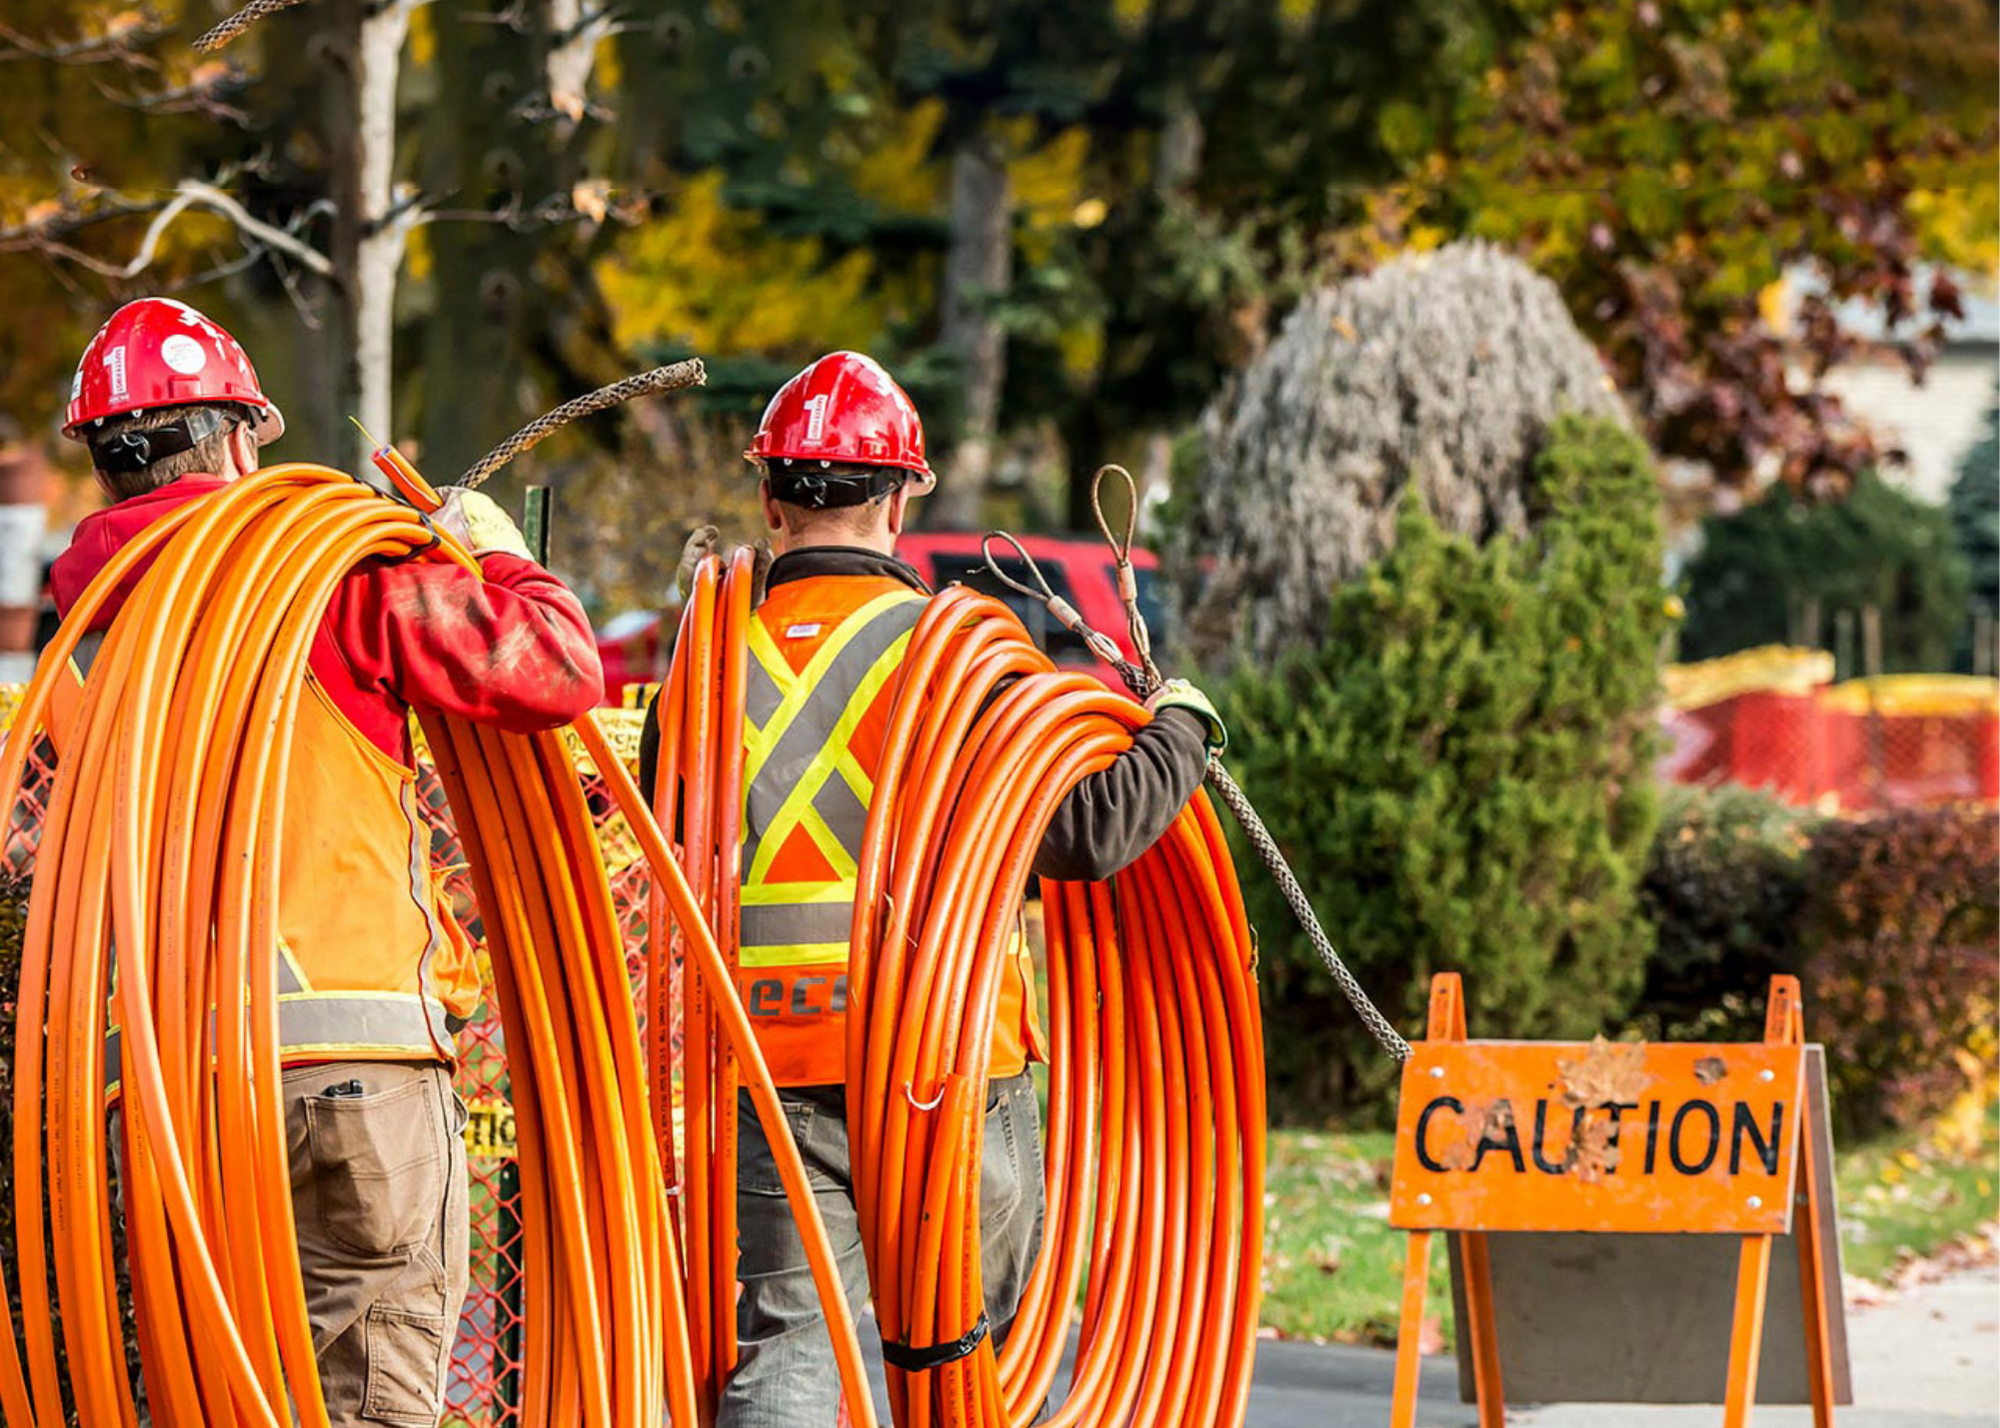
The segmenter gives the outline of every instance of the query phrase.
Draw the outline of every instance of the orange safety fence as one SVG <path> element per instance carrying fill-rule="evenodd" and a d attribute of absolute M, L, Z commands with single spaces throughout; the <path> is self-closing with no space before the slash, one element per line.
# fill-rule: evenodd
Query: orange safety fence
<path fill-rule="evenodd" d="M 1823 651 L 1772 646 L 1666 670 L 1663 724 L 1669 747 L 1659 766 L 1662 778 L 1691 785 L 1732 782 L 1765 789 L 1787 802 L 1831 813 L 1861 813 L 1971 801 L 2000 802 L 2000 680 L 1945 674 L 1898 674 L 1833 683 L 1834 659 Z"/>
<path fill-rule="evenodd" d="M 471 1284 L 452 1353 L 446 1423 L 452 1428 L 501 1428 L 518 1422 L 523 1365 L 520 1195 L 504 1034 L 490 1001 L 459 1037 L 458 1091 L 471 1112 L 466 1131 L 472 1217 Z M 574 743 L 572 747 L 607 868 L 635 991 L 645 987 L 648 911 L 652 893 L 652 875 L 623 816 L 618 813 L 588 757 Z M 471 883 L 446 801 L 445 790 L 420 743 L 418 797 L 432 834 L 432 864 L 444 875 L 458 914 L 477 944 L 480 932 Z M 17 881 L 31 876 L 51 770 L 45 746 L 32 757 L 21 800 L 10 812 L 0 840 L 0 876 Z M 599 709 L 597 721 L 628 770 L 636 771 L 641 714 L 638 709 Z M 0 735 L 10 726 L 23 687 L 0 684 Z M 636 997 L 643 1032 L 646 998 Z"/>

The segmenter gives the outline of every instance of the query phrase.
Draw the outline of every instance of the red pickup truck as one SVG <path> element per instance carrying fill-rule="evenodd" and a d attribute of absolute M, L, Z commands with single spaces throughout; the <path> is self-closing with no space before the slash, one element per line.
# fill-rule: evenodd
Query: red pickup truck
<path fill-rule="evenodd" d="M 961 582 L 1005 601 L 1019 616 L 1039 645 L 1059 664 L 1084 668 L 1111 687 L 1124 689 L 1116 671 L 1094 657 L 1080 639 L 1055 622 L 1041 602 L 1028 599 L 996 582 L 984 564 L 979 533 L 922 531 L 905 533 L 896 551 L 934 588 Z M 1089 625 L 1114 641 L 1129 660 L 1135 658 L 1117 588 L 1115 565 L 1103 540 L 1093 536 L 1025 536 L 1021 541 L 1056 593 L 1071 603 Z M 615 618 L 599 631 L 599 649 L 604 662 L 608 703 L 625 703 L 624 687 L 649 685 L 664 678 L 676 626 L 675 613 L 633 612 Z M 1157 641 L 1164 636 L 1157 558 L 1149 551 L 1133 550 L 1140 607 Z M 996 542 L 995 559 L 1007 576 L 1029 584 L 1027 570 L 1009 546 Z"/>

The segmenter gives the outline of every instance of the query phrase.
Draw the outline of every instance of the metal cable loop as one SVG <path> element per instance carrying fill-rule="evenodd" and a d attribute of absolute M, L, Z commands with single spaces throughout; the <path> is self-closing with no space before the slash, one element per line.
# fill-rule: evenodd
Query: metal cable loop
<path fill-rule="evenodd" d="M 1399 1064 L 1409 1061 L 1412 1048 L 1374 1003 L 1332 944 L 1292 868 L 1243 790 L 1216 755 L 1211 752 L 1205 777 L 1242 827 L 1336 985 L 1382 1049 Z M 1117 655 L 1106 658 L 1142 701 L 1165 683 L 1152 657 L 1150 635 L 1138 604 L 1130 552 L 1137 521 L 1137 487 L 1127 469 L 1110 463 L 1099 469 L 1093 481 L 1092 504 L 1101 531 L 1118 565 L 1121 600 L 1125 609 L 1133 645 L 1140 655 L 1142 668 Z M 981 544 L 989 569 L 998 580 L 1027 597 L 1041 599 L 1095 649 L 1110 642 L 1077 619 L 1073 625 L 1063 611 L 1076 614 L 1059 599 L 1021 543 L 1009 533 L 995 532 Z M 1129 494 L 1128 523 L 1123 542 L 1116 536 L 1102 507 L 1101 488 L 1108 475 L 1124 480 Z M 991 543 L 998 538 L 1010 542 L 1043 588 L 1036 591 L 1002 575 L 991 554 Z"/>

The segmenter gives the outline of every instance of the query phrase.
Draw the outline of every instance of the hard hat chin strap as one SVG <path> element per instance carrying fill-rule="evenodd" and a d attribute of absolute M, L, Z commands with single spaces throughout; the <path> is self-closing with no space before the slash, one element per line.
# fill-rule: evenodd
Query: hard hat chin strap
<path fill-rule="evenodd" d="M 218 409 L 192 413 L 178 421 L 147 429 L 130 429 L 90 439 L 88 445 L 95 468 L 108 474 L 139 472 L 161 460 L 191 450 L 202 442 L 236 424 L 234 416 Z"/>

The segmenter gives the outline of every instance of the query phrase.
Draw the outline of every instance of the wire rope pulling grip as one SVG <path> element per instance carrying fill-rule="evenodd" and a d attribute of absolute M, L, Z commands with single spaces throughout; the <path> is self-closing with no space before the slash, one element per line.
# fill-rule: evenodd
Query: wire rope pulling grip
<path fill-rule="evenodd" d="M 534 420 L 505 440 L 463 473 L 457 485 L 475 490 L 498 469 L 535 446 L 562 427 L 578 419 L 639 398 L 706 385 L 706 368 L 700 359 L 686 359 L 622 379 L 565 402 Z"/>
<path fill-rule="evenodd" d="M 1136 575 L 1131 558 L 1139 507 L 1137 483 L 1123 465 L 1105 464 L 1093 476 L 1091 499 L 1094 516 L 1115 563 L 1117 582 L 1138 664 L 1128 660 L 1111 639 L 1088 627 L 1074 608 L 1057 595 L 1018 539 L 1005 532 L 991 532 L 981 544 L 989 574 L 1012 590 L 1042 603 L 1097 654 L 1116 669 L 1136 696 L 1144 700 L 1165 682 L 1153 658 L 1150 631 L 1139 608 Z M 1400 1064 L 1410 1060 L 1411 1046 L 1374 1003 L 1334 946 L 1289 862 L 1247 796 L 1216 753 L 1210 753 L 1206 778 L 1245 832 L 1338 988 L 1386 1054 Z M 1007 541 L 1019 555 L 1035 583 L 1034 587 L 1008 577 L 1000 568 L 991 551 L 995 541 Z M 1103 500 L 1106 479 L 1121 481 L 1127 493 L 1125 526 L 1122 535 L 1114 529 Z"/>

